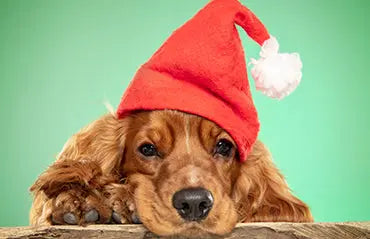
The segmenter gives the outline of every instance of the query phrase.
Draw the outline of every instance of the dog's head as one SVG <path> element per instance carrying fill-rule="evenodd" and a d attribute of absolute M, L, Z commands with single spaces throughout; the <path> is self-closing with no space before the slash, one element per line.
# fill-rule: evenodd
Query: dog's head
<path fill-rule="evenodd" d="M 270 159 L 270 155 L 262 143 L 258 141 L 245 163 L 240 163 L 236 144 L 227 132 L 212 122 L 201 117 L 176 111 L 165 110 L 136 113 L 127 119 L 123 153 L 120 173 L 125 177 L 127 182 L 132 188 L 133 198 L 137 213 L 144 225 L 154 232 L 161 235 L 182 234 L 195 235 L 199 233 L 224 234 L 230 232 L 238 221 L 300 221 L 311 220 L 311 216 L 306 206 L 291 194 L 282 176 L 275 167 Z"/>
<path fill-rule="evenodd" d="M 72 138 L 63 154 L 67 158 L 85 157 L 97 162 L 105 175 L 114 174 L 121 178 L 122 183 L 126 184 L 130 192 L 129 196 L 134 205 L 134 210 L 144 225 L 154 233 L 161 235 L 183 234 L 193 236 L 207 233 L 221 235 L 228 233 L 233 229 L 237 222 L 258 221 L 311 221 L 312 217 L 306 205 L 291 194 L 284 179 L 272 162 L 268 151 L 260 141 L 255 142 L 252 151 L 245 162 L 240 163 L 236 144 L 227 132 L 211 121 L 198 116 L 170 110 L 136 112 L 122 119 L 118 119 L 113 115 L 107 115 L 93 123 Z"/>

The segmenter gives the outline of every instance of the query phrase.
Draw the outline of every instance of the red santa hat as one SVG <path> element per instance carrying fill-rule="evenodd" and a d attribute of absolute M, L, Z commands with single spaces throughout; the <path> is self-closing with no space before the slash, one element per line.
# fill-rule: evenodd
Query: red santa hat
<path fill-rule="evenodd" d="M 302 64 L 298 54 L 277 53 L 279 46 L 277 40 L 269 34 L 265 27 L 251 11 L 236 0 L 214 0 L 209 3 L 187 22 L 173 33 L 148 61 L 140 67 L 123 96 L 117 111 L 118 118 L 122 118 L 137 110 L 152 110 L 173 109 L 201 116 L 216 123 L 230 134 L 237 145 L 240 157 L 240 161 L 244 161 L 256 140 L 259 129 L 259 123 L 255 106 L 253 102 L 248 81 L 244 52 L 235 24 L 241 26 L 248 35 L 261 46 L 260 59 L 250 61 L 253 66 L 251 72 L 257 89 L 271 97 L 280 99 L 292 92 L 300 82 Z"/>

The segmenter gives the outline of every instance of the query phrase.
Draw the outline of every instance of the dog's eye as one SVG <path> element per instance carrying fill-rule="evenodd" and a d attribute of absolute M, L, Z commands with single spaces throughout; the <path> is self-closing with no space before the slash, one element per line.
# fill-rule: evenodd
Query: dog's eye
<path fill-rule="evenodd" d="M 233 144 L 228 140 L 224 139 L 222 139 L 218 141 L 215 147 L 215 154 L 218 154 L 225 157 L 229 157 L 231 154 L 233 148 Z"/>
<path fill-rule="evenodd" d="M 158 156 L 158 152 L 156 147 L 155 146 L 155 145 L 147 143 L 146 143 L 142 145 L 138 148 L 139 152 L 143 155 L 147 157 L 156 156 Z"/>

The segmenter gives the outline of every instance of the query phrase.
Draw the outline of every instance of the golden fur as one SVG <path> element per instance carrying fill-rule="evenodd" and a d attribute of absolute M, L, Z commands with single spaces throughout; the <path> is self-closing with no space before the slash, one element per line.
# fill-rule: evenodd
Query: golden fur
<path fill-rule="evenodd" d="M 309 222 L 313 220 L 307 205 L 292 194 L 282 175 L 275 166 L 267 149 L 262 142 L 257 141 L 247 159 L 244 163 L 238 162 L 236 148 L 228 159 L 211 154 L 218 139 L 225 138 L 235 144 L 230 136 L 222 129 L 212 122 L 200 117 L 176 111 L 165 110 L 138 112 L 119 121 L 113 114 L 105 115 L 85 128 L 69 139 L 56 162 L 39 177 L 31 189 L 34 195 L 34 199 L 30 215 L 30 221 L 32 225 L 64 224 L 63 219 L 64 212 L 72 212 L 77 216 L 79 225 L 85 224 L 83 214 L 94 207 L 99 213 L 100 217 L 96 223 L 107 223 L 111 221 L 112 210 L 121 215 L 121 223 L 131 223 L 133 214 L 138 215 L 145 226 L 156 234 L 163 235 L 183 234 L 196 235 L 207 233 L 222 235 L 230 232 L 238 222 L 280 221 L 301 222 Z M 199 222 L 184 222 L 170 202 L 175 192 L 187 187 L 202 187 L 212 192 L 214 199 L 214 205 L 207 218 Z M 137 148 L 143 143 L 154 143 L 161 152 L 161 158 L 147 159 L 139 154 Z"/>

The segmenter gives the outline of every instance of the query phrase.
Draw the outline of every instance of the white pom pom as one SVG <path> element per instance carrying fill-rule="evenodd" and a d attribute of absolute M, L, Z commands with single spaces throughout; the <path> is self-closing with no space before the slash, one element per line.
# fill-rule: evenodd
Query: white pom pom
<path fill-rule="evenodd" d="M 270 38 L 263 43 L 260 54 L 261 59 L 256 60 L 251 58 L 251 63 L 255 66 L 250 70 L 255 81 L 256 88 L 269 97 L 281 99 L 291 93 L 297 87 L 301 80 L 302 75 L 301 70 L 303 66 L 298 53 L 278 53 L 279 45 L 275 37 L 270 36 Z"/>

